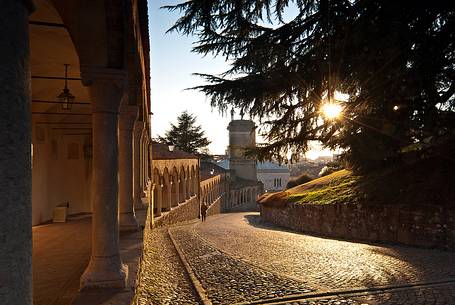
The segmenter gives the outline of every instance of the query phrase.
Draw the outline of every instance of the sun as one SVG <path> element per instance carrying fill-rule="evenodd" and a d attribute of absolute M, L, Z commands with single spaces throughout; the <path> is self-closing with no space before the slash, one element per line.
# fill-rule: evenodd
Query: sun
<path fill-rule="evenodd" d="M 332 120 L 337 118 L 341 115 L 342 111 L 342 109 L 341 105 L 334 103 L 326 103 L 322 105 L 321 111 L 326 118 Z"/>

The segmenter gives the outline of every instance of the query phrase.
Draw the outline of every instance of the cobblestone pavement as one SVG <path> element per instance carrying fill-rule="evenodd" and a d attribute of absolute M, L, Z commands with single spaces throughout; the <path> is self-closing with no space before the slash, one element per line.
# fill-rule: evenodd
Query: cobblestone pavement
<path fill-rule="evenodd" d="M 353 305 L 455 305 L 455 253 L 426 249 L 390 245 L 366 244 L 329 239 L 291 232 L 261 223 L 258 213 L 235 213 L 210 216 L 206 222 L 169 228 L 176 244 L 201 284 L 209 300 L 214 304 Z M 148 243 L 146 248 L 149 271 L 141 282 L 144 288 L 141 292 L 142 304 L 192 304 L 198 301 L 181 264 L 171 246 L 171 242 L 163 230 L 152 232 L 146 243 L 153 240 L 154 250 L 150 252 Z"/>
<path fill-rule="evenodd" d="M 232 255 L 241 257 L 252 263 L 281 274 L 294 277 L 310 283 L 323 289 L 362 288 L 399 284 L 448 280 L 455 280 L 455 253 L 435 250 L 408 247 L 384 245 L 375 245 L 328 239 L 284 231 L 272 226 L 265 226 L 260 223 L 260 217 L 258 213 L 236 213 L 234 214 L 223 214 L 210 217 L 207 222 L 197 226 L 196 230 L 198 234 L 216 247 Z"/>
<path fill-rule="evenodd" d="M 395 305 L 399 304 L 420 305 L 432 304 L 439 305 L 451 305 L 455 304 L 455 284 L 451 284 L 447 285 L 437 285 L 426 288 L 419 288 L 405 289 L 383 293 L 373 294 L 355 298 L 365 304 L 374 305 Z"/>
<path fill-rule="evenodd" d="M 248 301 L 281 297 L 287 295 L 298 294 L 312 291 L 307 284 L 283 277 L 278 276 L 275 274 L 253 266 L 224 254 L 204 242 L 186 228 L 174 228 L 172 233 L 184 255 L 204 287 L 208 297 L 214 304 L 230 304 Z"/>
<path fill-rule="evenodd" d="M 138 284 L 136 292 L 137 304 L 143 305 L 160 304 L 170 304 L 174 305 L 185 304 L 199 304 L 198 299 L 184 268 L 170 239 L 166 229 L 156 229 L 145 234 L 144 239 L 144 246 L 143 267 L 142 276 Z"/>

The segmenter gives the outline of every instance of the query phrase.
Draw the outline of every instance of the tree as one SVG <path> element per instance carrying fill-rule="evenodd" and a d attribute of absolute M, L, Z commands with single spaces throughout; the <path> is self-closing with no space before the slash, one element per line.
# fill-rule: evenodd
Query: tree
<path fill-rule="evenodd" d="M 170 129 L 166 132 L 164 137 L 159 136 L 159 141 L 163 143 L 171 143 L 181 150 L 192 154 L 207 152 L 206 148 L 211 142 L 204 136 L 204 132 L 200 125 L 196 127 L 196 117 L 184 110 L 177 118 L 178 123 L 176 127 L 172 122 Z"/>
<path fill-rule="evenodd" d="M 357 169 L 367 169 L 378 166 L 389 160 L 396 160 L 402 149 L 412 144 L 454 133 L 455 127 L 455 58 L 454 54 L 455 36 L 455 10 L 453 1 L 436 0 L 429 2 L 369 0 L 223 0 L 214 1 L 189 0 L 166 9 L 181 11 L 181 17 L 170 30 L 198 37 L 193 51 L 205 55 L 223 56 L 232 63 L 230 69 L 221 75 L 199 74 L 208 82 L 195 88 L 209 96 L 212 106 L 223 112 L 232 106 L 243 110 L 263 123 L 262 133 L 267 142 L 256 151 L 259 158 L 275 158 L 281 161 L 289 150 L 296 156 L 308 150 L 310 141 L 321 141 L 325 147 L 343 149 L 347 160 Z M 339 103 L 343 110 L 341 118 L 327 119 L 320 113 L 324 103 Z M 338 91 L 349 95 L 349 100 L 342 102 L 335 99 Z M 295 18 L 286 17 L 291 7 L 297 11 Z"/>

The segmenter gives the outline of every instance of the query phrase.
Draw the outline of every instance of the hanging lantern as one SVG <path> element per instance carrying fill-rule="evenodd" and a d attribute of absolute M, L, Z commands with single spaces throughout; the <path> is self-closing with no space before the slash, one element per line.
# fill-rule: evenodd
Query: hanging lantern
<path fill-rule="evenodd" d="M 62 110 L 69 111 L 70 111 L 73 103 L 75 99 L 75 96 L 70 93 L 70 91 L 67 86 L 67 76 L 68 64 L 65 64 L 65 88 L 64 88 L 62 93 L 57 97 L 59 102 L 60 102 Z"/>

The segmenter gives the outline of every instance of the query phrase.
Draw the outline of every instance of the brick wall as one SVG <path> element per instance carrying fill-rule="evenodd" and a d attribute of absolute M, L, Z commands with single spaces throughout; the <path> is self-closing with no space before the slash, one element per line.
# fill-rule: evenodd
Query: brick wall
<path fill-rule="evenodd" d="M 431 206 L 378 205 L 302 205 L 288 204 L 285 208 L 281 208 L 261 206 L 261 217 L 266 221 L 298 231 L 338 238 L 366 241 L 396 243 L 415 246 L 440 248 L 455 251 L 455 208 L 447 208 Z"/>

